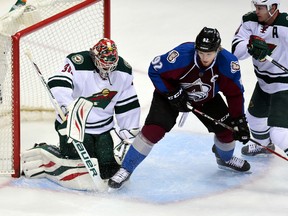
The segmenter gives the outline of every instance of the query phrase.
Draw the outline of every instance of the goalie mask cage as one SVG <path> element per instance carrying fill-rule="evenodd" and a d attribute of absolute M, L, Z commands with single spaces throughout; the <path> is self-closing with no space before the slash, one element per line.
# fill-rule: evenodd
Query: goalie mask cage
<path fill-rule="evenodd" d="M 0 111 L 0 175 L 11 175 L 14 177 L 20 177 L 21 127 L 21 121 L 30 120 L 39 120 L 55 118 L 55 111 L 47 93 L 36 72 L 31 63 L 25 54 L 27 52 L 31 53 L 35 62 L 39 67 L 45 80 L 54 72 L 59 69 L 65 58 L 70 53 L 87 50 L 91 47 L 101 38 L 105 37 L 110 38 L 110 0 L 28 0 L 26 5 L 11 12 L 0 18 Z M 33 130 L 29 132 L 33 135 Z"/>

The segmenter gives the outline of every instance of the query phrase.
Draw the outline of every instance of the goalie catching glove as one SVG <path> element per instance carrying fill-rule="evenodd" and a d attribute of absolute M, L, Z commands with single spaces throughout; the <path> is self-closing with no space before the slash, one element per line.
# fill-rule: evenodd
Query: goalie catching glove
<path fill-rule="evenodd" d="M 113 140 L 114 147 L 113 152 L 114 150 L 114 157 L 116 161 L 120 166 L 129 148 L 136 136 L 139 132 L 139 128 L 134 128 L 136 129 L 126 130 L 128 129 L 123 129 L 119 131 L 119 134 L 116 133 L 115 129 L 111 130 L 110 133 L 111 136 Z"/>
<path fill-rule="evenodd" d="M 235 140 L 237 140 L 245 144 L 250 140 L 250 132 L 246 119 L 245 115 L 244 115 L 239 118 L 233 119 L 231 122 L 231 124 L 234 130 L 233 135 Z"/>

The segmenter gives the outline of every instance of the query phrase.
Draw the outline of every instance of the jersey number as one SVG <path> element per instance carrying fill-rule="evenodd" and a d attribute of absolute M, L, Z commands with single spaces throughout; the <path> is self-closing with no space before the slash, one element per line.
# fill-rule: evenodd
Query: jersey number
<path fill-rule="evenodd" d="M 152 64 L 155 71 L 156 71 L 162 68 L 163 64 L 162 64 L 160 56 L 158 56 L 154 58 L 151 63 Z"/>

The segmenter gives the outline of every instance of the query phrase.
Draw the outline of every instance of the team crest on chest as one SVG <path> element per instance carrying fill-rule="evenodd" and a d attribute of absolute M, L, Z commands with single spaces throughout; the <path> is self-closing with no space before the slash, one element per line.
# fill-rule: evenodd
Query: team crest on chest
<path fill-rule="evenodd" d="M 200 78 L 191 83 L 182 83 L 181 86 L 187 91 L 189 99 L 195 101 L 193 102 L 198 102 L 204 100 L 208 97 L 209 93 L 209 92 L 212 88 L 211 85 L 206 84 L 208 83 L 202 83 L 204 82 Z"/>
<path fill-rule="evenodd" d="M 101 92 L 93 94 L 93 95 L 87 98 L 89 101 L 93 102 L 93 106 L 95 107 L 99 107 L 105 109 L 112 100 L 113 98 L 117 93 L 117 91 L 109 91 L 111 90 L 104 88 Z"/>

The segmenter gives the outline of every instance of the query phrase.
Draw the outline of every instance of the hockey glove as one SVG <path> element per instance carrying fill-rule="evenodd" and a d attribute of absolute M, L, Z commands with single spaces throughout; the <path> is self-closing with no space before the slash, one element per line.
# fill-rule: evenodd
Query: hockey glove
<path fill-rule="evenodd" d="M 265 59 L 266 55 L 270 55 L 271 53 L 271 52 L 267 44 L 263 38 L 253 35 L 251 35 L 249 41 L 248 46 L 247 44 L 248 52 L 254 59 L 259 60 Z"/>
<path fill-rule="evenodd" d="M 60 134 L 58 135 L 65 136 L 67 135 L 67 121 L 62 120 L 62 123 L 61 123 L 56 119 L 55 123 L 55 127 L 56 131 Z M 67 119 L 69 113 L 67 108 L 65 106 L 61 106 L 61 109 L 63 113 L 64 114 L 66 119 Z M 60 119 L 60 114 L 59 117 Z"/>
<path fill-rule="evenodd" d="M 124 129 L 123 129 L 119 131 L 119 135 L 123 141 L 124 141 L 129 144 L 133 144 L 132 143 L 136 136 L 139 132 L 139 128 L 134 128 L 130 130 Z"/>
<path fill-rule="evenodd" d="M 59 123 L 56 119 L 55 123 L 55 127 L 58 133 L 60 140 L 60 146 L 65 144 L 68 143 L 72 145 L 72 142 L 73 140 L 67 136 L 67 121 L 62 122 L 64 123 Z"/>
<path fill-rule="evenodd" d="M 121 165 L 124 158 L 130 146 L 135 138 L 135 137 L 139 132 L 139 128 L 129 130 L 125 129 L 120 130 L 118 135 L 114 128 L 111 132 L 110 130 L 110 134 L 113 141 L 114 149 L 113 147 L 114 157 L 115 159 L 118 164 Z"/>
<path fill-rule="evenodd" d="M 245 144 L 249 141 L 250 137 L 250 132 L 246 119 L 245 115 L 244 115 L 239 118 L 235 119 L 231 121 L 231 124 L 234 130 L 233 135 L 235 140 L 237 140 Z"/>
<path fill-rule="evenodd" d="M 188 97 L 187 93 L 181 88 L 180 89 L 172 93 L 167 95 L 168 100 L 172 107 L 173 107 L 179 111 L 180 112 L 190 112 L 191 110 L 187 107 Z"/>

